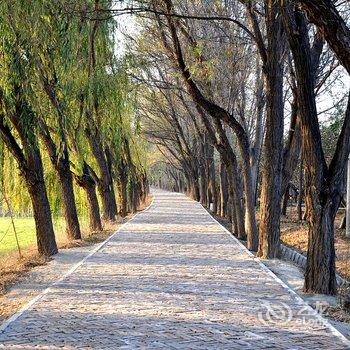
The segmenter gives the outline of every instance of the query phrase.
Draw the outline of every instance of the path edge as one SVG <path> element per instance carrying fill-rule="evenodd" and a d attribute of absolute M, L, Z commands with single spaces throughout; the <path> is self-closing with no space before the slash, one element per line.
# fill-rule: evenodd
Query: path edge
<path fill-rule="evenodd" d="M 305 305 L 306 308 L 314 314 L 318 321 L 328 328 L 332 334 L 342 340 L 342 341 L 350 350 L 350 340 L 342 333 L 331 324 L 329 320 L 322 316 L 313 309 L 303 298 L 284 282 L 271 270 L 262 262 L 260 258 L 256 257 L 252 252 L 248 250 L 246 246 L 241 242 L 217 220 L 213 216 L 202 204 L 194 200 L 190 199 L 196 203 L 198 203 L 203 210 L 210 216 L 212 220 L 218 224 L 224 231 L 226 233 L 237 243 L 244 252 L 248 253 L 249 256 L 266 272 L 290 294 L 295 297 L 296 301 L 300 304 Z"/>
<path fill-rule="evenodd" d="M 110 236 L 105 240 L 99 244 L 87 255 L 62 276 L 60 278 L 53 282 L 36 296 L 28 302 L 17 311 L 11 316 L 3 321 L 0 325 L 0 334 L 4 333 L 7 328 L 33 306 L 37 302 L 41 299 L 52 290 L 52 288 L 63 281 L 72 274 L 82 265 L 90 258 L 105 246 L 112 238 L 129 224 L 133 220 L 139 215 L 149 210 L 153 206 L 154 202 L 154 196 L 152 196 L 151 204 L 144 209 L 138 212 L 134 215 L 128 220 L 124 223 Z"/>

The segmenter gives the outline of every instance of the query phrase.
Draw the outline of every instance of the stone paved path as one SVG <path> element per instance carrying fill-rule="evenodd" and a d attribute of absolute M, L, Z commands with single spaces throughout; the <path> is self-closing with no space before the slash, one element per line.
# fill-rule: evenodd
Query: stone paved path
<path fill-rule="evenodd" d="M 149 210 L 138 215 L 109 240 L 104 246 L 67 277 L 54 286 L 13 322 L 0 335 L 0 349 L 211 349 L 349 349 L 342 337 L 311 313 L 310 309 L 284 287 L 267 269 L 263 267 L 200 206 L 182 195 L 156 191 L 154 202 Z"/>

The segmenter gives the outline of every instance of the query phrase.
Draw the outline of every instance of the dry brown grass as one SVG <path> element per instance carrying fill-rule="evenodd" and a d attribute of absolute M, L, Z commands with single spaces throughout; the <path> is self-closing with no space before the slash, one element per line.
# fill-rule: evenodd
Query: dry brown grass
<path fill-rule="evenodd" d="M 10 286 L 16 282 L 21 277 L 30 270 L 34 267 L 46 264 L 49 259 L 48 258 L 40 257 L 33 249 L 29 249 L 23 252 L 23 256 L 20 260 L 16 254 L 10 254 L 0 260 L 0 296 L 5 294 L 8 290 Z"/>

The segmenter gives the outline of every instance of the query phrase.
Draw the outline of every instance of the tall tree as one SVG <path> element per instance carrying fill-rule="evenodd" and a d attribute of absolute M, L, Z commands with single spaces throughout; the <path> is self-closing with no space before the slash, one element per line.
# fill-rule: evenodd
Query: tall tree
<path fill-rule="evenodd" d="M 296 74 L 298 94 L 298 99 L 302 128 L 303 150 L 303 157 L 305 164 L 305 185 L 307 205 L 309 210 L 308 219 L 310 223 L 309 234 L 308 256 L 305 280 L 305 291 L 332 294 L 336 294 L 335 263 L 334 234 L 334 220 L 341 198 L 341 186 L 346 163 L 350 150 L 350 102 L 348 105 L 342 129 L 339 136 L 335 152 L 328 167 L 323 150 L 315 98 L 315 87 L 314 74 L 307 22 L 302 12 L 288 1 L 282 0 L 281 5 L 285 26 L 293 56 Z"/>

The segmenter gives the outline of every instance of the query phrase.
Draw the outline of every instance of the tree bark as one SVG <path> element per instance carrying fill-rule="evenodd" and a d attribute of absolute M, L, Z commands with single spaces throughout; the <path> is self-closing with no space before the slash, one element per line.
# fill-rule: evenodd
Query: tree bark
<path fill-rule="evenodd" d="M 300 162 L 299 177 L 299 193 L 297 203 L 297 210 L 298 220 L 301 221 L 303 220 L 302 206 L 304 194 L 304 190 L 303 186 L 304 182 L 303 173 L 303 167 L 304 167 L 303 163 L 303 159 L 301 158 Z"/>
<path fill-rule="evenodd" d="M 209 170 L 208 168 L 209 178 L 209 189 L 211 194 L 211 198 L 213 205 L 213 212 L 218 215 L 218 196 L 216 184 L 215 161 L 214 163 L 214 148 L 212 145 L 208 145 L 208 164 Z"/>
<path fill-rule="evenodd" d="M 296 95 L 292 103 L 292 108 L 291 123 L 287 143 L 284 149 L 283 160 L 282 179 L 281 190 L 281 194 L 285 195 L 289 184 L 292 180 L 294 172 L 296 168 L 300 157 L 301 149 L 301 131 L 300 118 L 298 117 L 297 98 Z"/>
<path fill-rule="evenodd" d="M 282 215 L 286 216 L 287 215 L 287 211 L 289 199 L 289 186 L 287 186 L 287 190 L 285 192 L 283 197 L 282 210 Z"/>
<path fill-rule="evenodd" d="M 267 0 L 267 18 L 266 22 L 267 30 L 267 60 L 264 64 L 265 84 L 267 109 L 266 122 L 266 135 L 264 145 L 264 159 L 262 171 L 262 185 L 260 205 L 259 244 L 258 256 L 265 258 L 275 258 L 279 256 L 280 240 L 281 193 L 282 171 L 283 141 L 284 113 L 283 96 L 283 64 L 281 64 L 284 46 L 283 41 L 283 30 L 279 12 L 278 5 L 274 0 Z"/>
<path fill-rule="evenodd" d="M 35 222 L 38 252 L 40 255 L 47 256 L 52 256 L 58 252 L 57 245 L 55 239 L 52 220 L 51 211 L 44 181 L 42 168 L 40 169 L 41 160 L 38 162 L 36 161 L 37 165 L 35 169 L 36 173 L 34 175 L 32 171 L 25 174 L 25 178 L 32 204 L 33 210 L 33 214 Z"/>
<path fill-rule="evenodd" d="M 58 171 L 61 186 L 62 190 L 62 196 L 63 200 L 64 214 L 66 225 L 67 236 L 71 239 L 77 240 L 81 239 L 81 233 L 80 228 L 76 206 L 75 199 L 73 184 L 73 179 L 69 164 L 67 159 L 60 159 L 60 168 Z"/>
<path fill-rule="evenodd" d="M 228 201 L 227 194 L 227 175 L 225 166 L 223 160 L 221 160 L 220 163 L 220 214 L 221 218 L 226 216 L 227 204 L 227 199 Z"/>
<path fill-rule="evenodd" d="M 62 192 L 64 214 L 66 225 L 67 238 L 77 240 L 81 239 L 81 235 L 80 226 L 77 213 L 73 184 L 73 177 L 70 170 L 70 162 L 66 136 L 62 121 L 64 117 L 60 102 L 57 96 L 55 83 L 51 82 L 46 75 L 39 64 L 38 70 L 42 85 L 42 86 L 58 115 L 58 122 L 60 138 L 63 145 L 63 150 L 61 155 L 57 150 L 57 146 L 51 136 L 49 128 L 43 119 L 39 119 L 39 134 L 45 145 L 50 157 L 51 162 L 58 175 Z"/>
<path fill-rule="evenodd" d="M 256 115 L 255 134 L 254 143 L 250 153 L 250 158 L 252 178 L 252 185 L 254 193 L 254 201 L 256 204 L 257 198 L 258 185 L 259 169 L 259 165 L 263 140 L 264 136 L 263 127 L 263 121 L 265 102 L 264 89 L 264 85 L 263 80 L 261 76 L 261 69 L 262 68 L 258 67 L 257 72 L 256 91 L 255 95 L 256 103 Z"/>
<path fill-rule="evenodd" d="M 206 128 L 209 137 L 212 143 L 219 153 L 221 158 L 221 162 L 224 163 L 227 171 L 228 185 L 229 193 L 232 205 L 230 214 L 234 225 L 234 233 L 241 239 L 247 238 L 244 223 L 244 213 L 239 192 L 240 188 L 238 168 L 238 164 L 236 156 L 232 149 L 224 129 L 221 122 L 214 119 L 215 129 L 219 135 L 219 139 L 217 139 L 215 132 L 209 120 L 201 108 L 197 106 L 197 110 L 202 119 L 202 121 Z M 253 237 L 248 237 L 248 249 L 254 250 L 254 242 Z"/>
<path fill-rule="evenodd" d="M 27 159 L 26 163 L 19 163 L 21 174 L 24 177 L 31 200 L 36 230 L 36 234 L 38 253 L 41 255 L 48 257 L 57 254 L 58 251 L 54 232 L 51 212 L 45 184 L 42 161 L 39 148 L 35 147 L 27 150 Z M 0 127 L 1 136 L 7 145 L 8 135 L 4 136 L 2 132 L 2 127 Z M 13 151 L 9 148 L 12 153 Z"/>
<path fill-rule="evenodd" d="M 117 214 L 117 208 L 115 195 L 114 193 L 113 182 L 112 178 L 104 150 L 100 139 L 97 130 L 93 135 L 90 129 L 86 127 L 85 132 L 88 139 L 90 146 L 91 150 L 98 165 L 100 173 L 98 184 L 98 190 L 102 200 L 103 214 L 102 216 L 104 220 L 109 221 L 114 221 Z"/>
<path fill-rule="evenodd" d="M 126 169 L 126 165 L 124 161 L 123 160 L 120 164 L 119 169 L 119 178 L 117 184 L 118 182 L 118 190 L 120 201 L 120 213 L 121 217 L 125 217 L 127 214 L 127 181 L 128 181 Z"/>
<path fill-rule="evenodd" d="M 240 240 L 246 240 L 247 238 L 245 231 L 244 220 L 244 210 L 242 202 L 243 194 L 243 190 L 239 175 L 238 168 L 231 168 L 230 175 L 232 172 L 232 176 L 229 175 L 229 180 L 230 192 L 232 199 L 234 213 L 233 214 L 235 221 L 236 230 L 234 232 Z"/>
<path fill-rule="evenodd" d="M 96 191 L 96 186 L 94 183 L 93 185 L 89 185 L 86 187 L 86 191 L 88 204 L 88 209 L 90 214 L 89 217 L 89 226 L 91 231 L 93 232 L 98 231 L 102 231 L 103 229 L 100 214 L 99 206 Z"/>
<path fill-rule="evenodd" d="M 87 198 L 89 218 L 89 227 L 92 232 L 101 231 L 103 230 L 101 219 L 99 205 L 96 192 L 96 183 L 89 171 L 89 167 L 85 161 L 84 163 L 83 170 L 83 174 L 80 176 L 75 175 L 76 183 L 80 186 L 85 190 Z"/>
<path fill-rule="evenodd" d="M 336 211 L 331 200 L 327 200 L 327 202 L 313 209 L 310 213 L 309 222 L 310 220 L 307 260 L 304 289 L 306 292 L 328 294 L 336 294 L 335 261 L 334 236 L 334 222 Z M 337 202 L 337 198 L 333 199 Z"/>
<path fill-rule="evenodd" d="M 205 165 L 203 160 L 199 166 L 200 181 L 200 202 L 204 207 L 208 208 L 208 203 L 207 199 L 208 199 L 207 195 L 208 185 L 207 178 L 207 174 L 205 170 Z M 202 156 L 204 159 L 204 155 L 202 152 Z"/>

